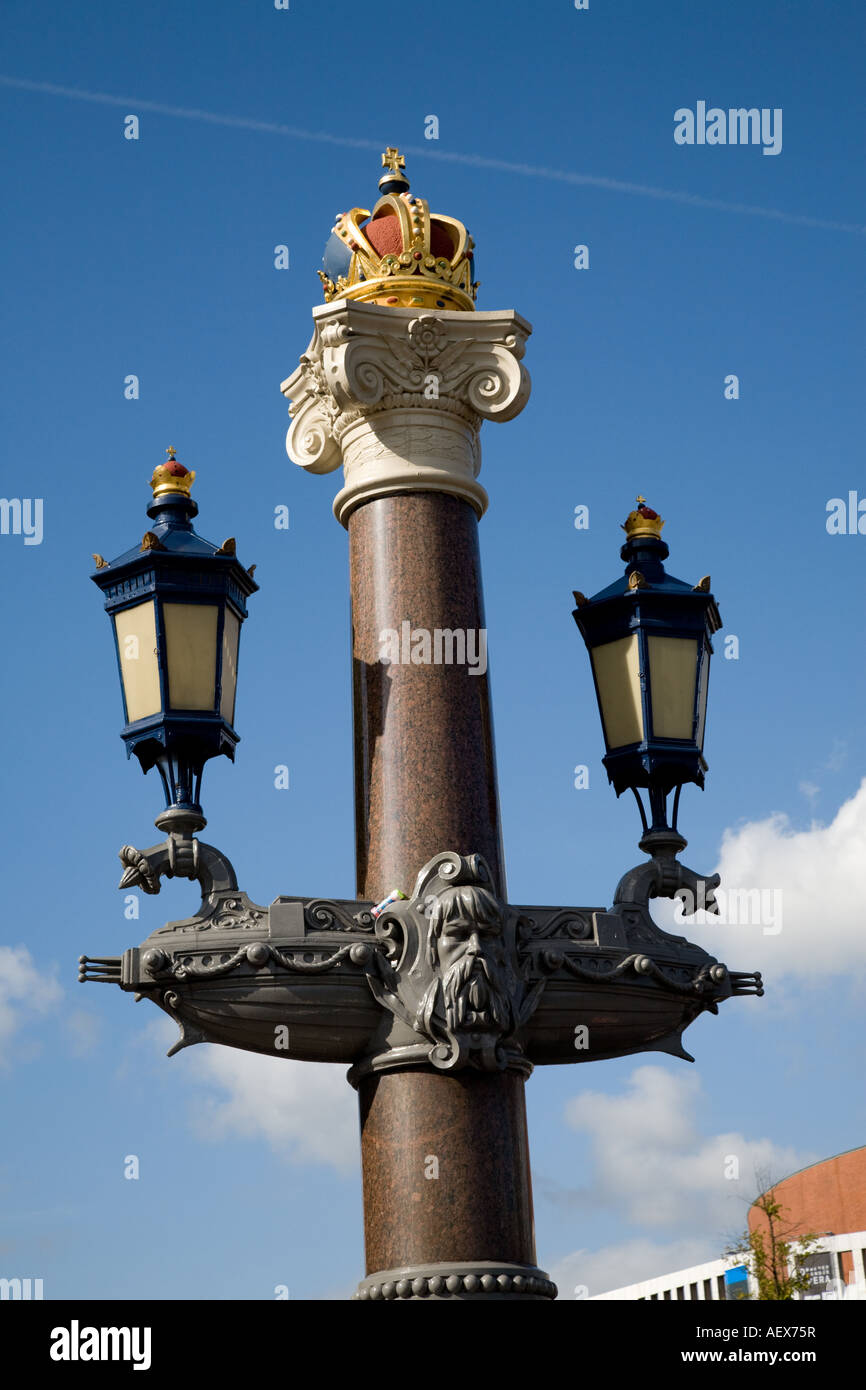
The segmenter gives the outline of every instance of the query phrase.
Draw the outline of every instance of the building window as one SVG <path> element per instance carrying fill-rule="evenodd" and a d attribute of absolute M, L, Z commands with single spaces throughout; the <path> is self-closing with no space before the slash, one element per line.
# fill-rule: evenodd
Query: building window
<path fill-rule="evenodd" d="M 676 1296 L 677 1300 L 684 1300 L 685 1296 L 685 1286 L 681 1286 L 676 1289 Z"/>
<path fill-rule="evenodd" d="M 663 1295 L 663 1299 L 670 1300 L 672 1295 L 670 1290 L 665 1290 Z"/>
<path fill-rule="evenodd" d="M 690 1299 L 696 1301 L 698 1300 L 698 1284 L 695 1282 L 690 1285 Z"/>
<path fill-rule="evenodd" d="M 712 1301 L 713 1297 L 712 1292 L 712 1282 L 710 1278 L 708 1278 L 703 1281 L 704 1298 L 707 1301 Z"/>
<path fill-rule="evenodd" d="M 719 1275 L 717 1278 L 717 1299 L 724 1301 L 726 1297 L 724 1275 Z"/>

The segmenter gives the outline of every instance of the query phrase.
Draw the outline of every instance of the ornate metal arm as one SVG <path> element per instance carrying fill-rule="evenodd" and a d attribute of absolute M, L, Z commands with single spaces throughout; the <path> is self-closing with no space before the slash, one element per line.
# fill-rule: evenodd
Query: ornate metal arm
<path fill-rule="evenodd" d="M 641 841 L 641 847 L 653 856 L 649 860 L 631 869 L 621 878 L 614 896 L 614 906 L 625 905 L 648 906 L 649 899 L 655 897 L 680 898 L 683 904 L 684 914 L 689 916 L 702 909 L 717 915 L 719 910 L 714 891 L 722 882 L 718 873 L 711 876 L 701 875 L 679 862 L 675 855 L 688 844 L 676 831 L 647 833 Z"/>
<path fill-rule="evenodd" d="M 171 831 L 163 842 L 141 851 L 130 845 L 124 845 L 118 854 L 125 867 L 118 886 L 122 890 L 139 886 L 146 894 L 159 894 L 161 877 L 182 877 L 198 880 L 201 885 L 203 904 L 220 892 L 238 890 L 238 884 L 234 869 L 229 860 L 215 847 L 200 841 L 187 832 Z"/>
<path fill-rule="evenodd" d="M 271 1055 L 350 1064 L 353 1085 L 370 1071 L 419 1066 L 454 1072 L 466 1067 L 527 1073 L 538 1063 L 577 1062 L 657 1049 L 692 1061 L 682 1045 L 682 1032 L 700 1014 L 732 996 L 764 993 L 759 973 L 731 971 L 701 948 L 660 929 L 648 912 L 649 897 L 694 893 L 709 910 L 718 877 L 703 880 L 675 860 L 678 844 L 655 837 L 652 858 L 623 876 L 612 909 L 521 906 L 499 900 L 483 857 L 447 852 L 434 856 L 418 874 L 411 896 L 378 911 L 371 902 L 280 897 L 267 909 L 240 892 L 230 862 L 175 821 L 166 840 L 144 852 L 124 846 L 122 886 L 158 892 L 162 875 L 195 878 L 202 884 L 203 902 L 195 916 L 158 927 L 145 942 L 119 956 L 81 957 L 79 979 L 113 983 L 157 1004 L 179 1023 L 182 1036 L 170 1052 L 206 1040 Z"/>

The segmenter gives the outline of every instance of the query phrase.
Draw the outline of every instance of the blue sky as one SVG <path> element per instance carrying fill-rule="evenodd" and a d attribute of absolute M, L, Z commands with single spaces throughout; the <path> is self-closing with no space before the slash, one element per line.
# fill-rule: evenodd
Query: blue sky
<path fill-rule="evenodd" d="M 0 1086 L 6 1138 L 0 1158 L 0 1275 L 44 1278 L 46 1297 L 269 1298 L 280 1283 L 296 1298 L 343 1297 L 363 1271 L 355 1099 L 339 1068 L 315 1068 L 198 1047 L 166 1061 L 173 1030 L 157 1011 L 116 991 L 76 985 L 77 955 L 117 953 L 196 905 L 193 885 L 173 881 L 127 922 L 117 884 L 121 843 L 152 844 L 160 788 L 125 759 L 110 629 L 89 576 L 91 551 L 119 555 L 144 531 L 149 476 L 170 443 L 195 471 L 202 535 L 233 536 L 260 583 L 241 642 L 237 765 L 210 763 L 203 786 L 209 838 L 231 856 L 244 889 L 261 904 L 282 893 L 352 896 L 354 878 L 346 535 L 330 514 L 337 477 L 307 477 L 285 457 L 286 408 L 278 388 L 309 343 L 322 249 L 337 211 L 375 199 L 381 148 L 401 146 L 415 193 L 467 223 L 476 241 L 480 309 L 516 309 L 535 326 L 527 354 L 534 395 L 516 422 L 484 426 L 482 480 L 492 501 L 480 528 L 501 799 L 511 901 L 605 905 L 638 852 L 635 810 L 606 786 L 588 660 L 570 615 L 572 588 L 594 593 L 619 573 L 620 525 L 639 491 L 665 516 L 673 574 L 711 575 L 724 622 L 710 684 L 707 791 L 683 793 L 687 863 L 785 893 L 784 928 L 697 926 L 688 932 L 735 968 L 764 970 L 768 996 L 729 1002 L 686 1034 L 696 1066 L 657 1056 L 537 1071 L 528 1086 L 539 1264 L 594 1291 L 715 1256 L 744 1218 L 755 1165 L 790 1169 L 862 1143 L 862 867 L 866 836 L 862 620 L 865 535 L 828 535 L 827 502 L 866 492 L 863 458 L 863 13 L 851 3 L 605 4 L 440 3 L 423 21 L 377 19 L 345 3 L 66 4 L 50 10 L 8 0 L 0 91 L 4 195 L 3 495 L 43 499 L 42 544 L 0 534 L 6 660 L 3 664 L 5 909 L 0 946 Z M 783 109 L 783 150 L 674 143 L 674 111 L 697 104 Z M 720 1177 L 729 1153 L 742 1156 L 739 1184 Z M 275 764 L 290 766 L 290 790 L 274 790 Z M 123 1179 L 125 1155 L 139 1155 L 140 1180 Z M 290 506 L 289 532 L 273 529 L 276 505 Z M 139 114 L 140 139 L 123 139 L 126 114 Z M 290 270 L 274 269 L 275 245 L 290 246 Z M 575 245 L 590 247 L 590 269 L 574 270 Z M 590 788 L 574 790 L 575 765 L 590 766 Z M 573 528 L 576 505 L 590 507 L 589 530 Z M 124 399 L 126 375 L 140 377 L 140 399 Z M 427 115 L 439 116 L 439 140 L 424 141 Z M 727 634 L 739 637 L 739 659 L 723 658 Z M 739 376 L 739 400 L 723 396 L 728 374 Z"/>

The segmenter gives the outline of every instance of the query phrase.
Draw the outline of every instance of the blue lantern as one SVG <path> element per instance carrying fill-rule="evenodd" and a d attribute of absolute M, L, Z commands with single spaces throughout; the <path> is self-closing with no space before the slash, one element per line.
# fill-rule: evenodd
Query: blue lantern
<path fill-rule="evenodd" d="M 640 808 L 647 850 L 652 847 L 654 837 L 675 835 L 680 789 L 685 782 L 703 787 L 707 767 L 703 753 L 712 635 L 722 626 L 708 575 L 694 587 L 666 573 L 663 564 L 670 551 L 660 535 L 665 522 L 639 497 L 623 528 L 628 536 L 620 555 L 626 563 L 625 575 L 589 599 L 576 591 L 574 617 L 589 650 L 606 745 L 604 764 L 617 795 L 631 788 Z M 647 788 L 652 818 L 648 821 L 638 788 Z M 672 825 L 667 824 L 667 796 L 675 789 Z"/>
<path fill-rule="evenodd" d="M 130 757 L 134 751 L 145 773 L 156 765 L 163 783 L 167 810 L 156 823 L 165 828 L 182 824 L 192 830 L 204 827 L 199 793 L 204 762 L 222 753 L 232 759 L 238 739 L 234 724 L 240 626 L 247 616 L 246 599 L 259 587 L 236 559 L 234 539 L 217 546 L 197 535 L 191 523 L 199 511 L 189 492 L 195 476 L 176 459 L 173 447 L 152 476 L 153 501 L 146 511 L 154 523 L 139 545 L 108 564 L 100 555 L 92 578 L 102 591 L 114 633 L 126 722 L 121 734 Z"/>

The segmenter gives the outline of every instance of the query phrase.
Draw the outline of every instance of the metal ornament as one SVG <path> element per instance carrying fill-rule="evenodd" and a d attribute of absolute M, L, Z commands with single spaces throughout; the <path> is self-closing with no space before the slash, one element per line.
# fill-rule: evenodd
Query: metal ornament
<path fill-rule="evenodd" d="M 425 1060 L 438 1070 L 449 1071 L 472 1065 L 484 1070 L 502 1070 L 511 1065 L 529 1071 L 517 1034 L 535 1010 L 545 980 L 529 981 L 529 961 L 520 957 L 516 916 L 495 896 L 489 869 L 483 857 L 444 853 L 431 860 L 418 875 L 410 902 L 396 902 L 376 920 L 375 934 L 383 949 L 366 977 L 375 998 L 393 1017 L 394 1026 L 388 1029 L 388 1050 L 369 1058 L 356 1074 L 409 1060 Z M 419 1053 L 417 1037 L 426 1039 Z"/>
<path fill-rule="evenodd" d="M 154 1002 L 178 1022 L 182 1035 L 169 1054 L 203 1040 L 289 1058 L 350 1064 L 348 1078 L 355 1086 L 369 1073 L 416 1065 L 452 1073 L 468 1068 L 529 1074 L 535 1064 L 572 1063 L 656 1050 L 693 1061 L 682 1045 L 682 1032 L 704 1011 L 716 1013 L 723 999 L 764 992 L 760 973 L 731 971 L 702 948 L 660 928 L 650 916 L 648 900 L 688 890 L 710 907 L 717 876 L 705 880 L 663 855 L 623 876 L 610 909 L 508 905 L 494 894 L 484 858 L 447 851 L 432 858 L 418 874 L 411 900 L 395 902 L 376 919 L 372 902 L 281 897 L 265 909 L 239 890 L 233 869 L 221 851 L 173 831 L 164 842 L 144 852 L 123 846 L 121 889 L 133 884 L 157 893 L 163 876 L 197 878 L 204 894 L 195 916 L 168 923 L 122 956 L 80 957 L 79 980 L 114 983 Z"/>

